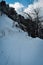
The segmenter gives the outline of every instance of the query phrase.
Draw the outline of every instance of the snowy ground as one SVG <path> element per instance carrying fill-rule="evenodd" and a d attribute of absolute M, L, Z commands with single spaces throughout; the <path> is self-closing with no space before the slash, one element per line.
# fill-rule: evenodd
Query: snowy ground
<path fill-rule="evenodd" d="M 3 14 L 4 15 L 0 16 L 0 65 L 43 65 L 43 40 L 38 38 L 32 38 L 27 36 L 27 33 L 20 30 L 20 31 L 19 33 L 19 29 L 15 27 L 13 29 L 12 26 L 13 21 L 7 17 L 7 16 Z"/>

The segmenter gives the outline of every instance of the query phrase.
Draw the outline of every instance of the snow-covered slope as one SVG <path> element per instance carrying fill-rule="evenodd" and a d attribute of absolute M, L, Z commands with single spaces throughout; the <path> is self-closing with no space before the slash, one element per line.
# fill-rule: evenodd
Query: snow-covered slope
<path fill-rule="evenodd" d="M 15 27 L 13 29 L 12 25 L 13 27 L 13 22 L 15 21 L 13 21 L 4 14 L 1 16 L 0 17 L 0 38 L 1 36 L 1 32 L 3 36 L 3 33 L 5 33 L 5 35 L 10 33 L 10 34 L 15 32 L 19 32 L 19 29 Z"/>
<path fill-rule="evenodd" d="M 0 17 L 0 65 L 43 65 L 43 40 L 42 40 L 38 38 L 34 38 L 28 37 L 26 32 L 23 32 L 23 31 L 18 28 L 15 27 L 15 25 L 13 29 L 12 26 L 13 21 L 10 19 L 4 14 L 1 16 Z M 18 31 L 20 30 L 20 32 Z"/>

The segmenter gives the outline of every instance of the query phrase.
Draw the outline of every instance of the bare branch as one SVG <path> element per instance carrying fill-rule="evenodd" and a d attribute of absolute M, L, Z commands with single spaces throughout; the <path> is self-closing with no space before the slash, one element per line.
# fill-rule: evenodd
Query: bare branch
<path fill-rule="evenodd" d="M 28 13 L 24 12 L 23 13 L 28 15 L 31 20 L 32 20 L 32 18 Z"/>

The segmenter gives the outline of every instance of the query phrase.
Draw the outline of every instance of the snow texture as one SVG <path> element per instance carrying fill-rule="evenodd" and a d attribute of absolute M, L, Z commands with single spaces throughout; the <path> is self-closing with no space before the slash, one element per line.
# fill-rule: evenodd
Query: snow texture
<path fill-rule="evenodd" d="M 4 14 L 1 16 L 0 17 L 0 65 L 43 65 L 43 40 L 38 38 L 32 38 L 28 36 L 26 32 L 24 32 L 18 28 L 15 27 L 15 25 L 13 29 L 12 26 L 13 21 L 10 19 Z"/>

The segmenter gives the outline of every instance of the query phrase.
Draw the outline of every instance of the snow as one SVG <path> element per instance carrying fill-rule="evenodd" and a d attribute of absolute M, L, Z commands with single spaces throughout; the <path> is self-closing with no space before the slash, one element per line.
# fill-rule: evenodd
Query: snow
<path fill-rule="evenodd" d="M 32 38 L 28 36 L 26 32 L 23 32 L 23 31 L 18 28 L 15 27 L 15 25 L 13 29 L 12 26 L 13 21 L 4 14 L 1 16 L 0 17 L 0 65 L 43 65 L 43 40 L 38 38 Z M 18 31 L 20 30 L 20 32 Z"/>

